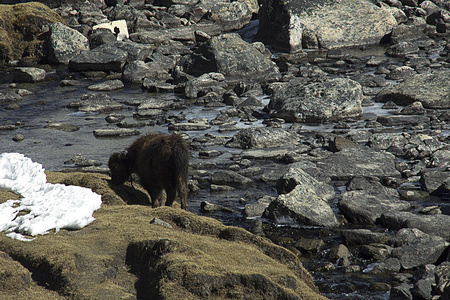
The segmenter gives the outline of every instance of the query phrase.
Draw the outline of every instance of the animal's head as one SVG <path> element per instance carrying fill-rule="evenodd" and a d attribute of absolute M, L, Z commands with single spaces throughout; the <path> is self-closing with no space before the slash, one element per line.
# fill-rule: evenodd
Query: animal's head
<path fill-rule="evenodd" d="M 125 152 L 117 152 L 112 154 L 111 155 L 108 162 L 108 166 L 111 172 L 111 177 L 113 184 L 114 184 L 118 185 L 123 183 L 129 179 L 131 174 L 129 165 L 129 161 Z"/>

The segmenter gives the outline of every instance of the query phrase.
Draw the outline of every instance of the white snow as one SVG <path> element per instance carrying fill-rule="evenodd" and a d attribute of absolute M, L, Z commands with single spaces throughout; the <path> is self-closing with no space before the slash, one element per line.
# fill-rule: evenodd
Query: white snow
<path fill-rule="evenodd" d="M 48 183 L 42 165 L 34 162 L 22 154 L 16 153 L 2 153 L 0 157 L 0 188 L 9 190 L 20 194 L 22 198 L 18 200 L 9 200 L 0 204 L 0 231 L 6 231 L 8 236 L 15 239 L 31 241 L 32 240 L 24 235 L 33 236 L 46 234 L 50 229 L 80 229 L 94 221 L 93 212 L 101 207 L 101 196 L 87 188 Z M 17 215 L 22 211 L 22 215 Z"/>

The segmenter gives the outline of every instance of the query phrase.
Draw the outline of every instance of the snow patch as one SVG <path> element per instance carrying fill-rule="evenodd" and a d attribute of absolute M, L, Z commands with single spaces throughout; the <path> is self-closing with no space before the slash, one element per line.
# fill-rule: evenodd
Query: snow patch
<path fill-rule="evenodd" d="M 21 200 L 9 200 L 0 204 L 0 231 L 6 231 L 8 236 L 15 239 L 30 241 L 30 239 L 23 235 L 33 236 L 46 234 L 50 229 L 80 229 L 94 221 L 93 212 L 101 207 L 101 196 L 87 188 L 48 183 L 42 165 L 34 162 L 22 154 L 16 153 L 2 153 L 0 157 L 0 188 L 12 191 L 22 196 Z"/>

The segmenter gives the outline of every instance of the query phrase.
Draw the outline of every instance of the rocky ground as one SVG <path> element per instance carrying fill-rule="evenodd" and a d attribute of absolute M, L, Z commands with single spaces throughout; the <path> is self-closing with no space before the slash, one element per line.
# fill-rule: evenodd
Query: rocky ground
<path fill-rule="evenodd" d="M 105 125 L 91 131 L 97 139 L 129 138 L 155 127 L 183 134 L 191 148 L 190 203 L 198 203 L 199 197 L 222 200 L 201 202 L 201 211 L 217 218 L 238 219 L 236 211 L 256 221 L 240 223 L 254 234 L 173 208 L 152 209 L 141 205 L 146 195 L 131 188 L 110 186 L 107 175 L 49 174 L 49 180 L 90 187 L 102 194 L 104 206 L 96 214 L 97 222 L 79 231 L 64 231 L 41 237 L 29 244 L 1 237 L 4 265 L 0 278 L 7 294 L 41 293 L 47 297 L 96 298 L 102 296 L 138 298 L 157 294 L 162 298 L 184 297 L 281 298 L 320 297 L 300 261 L 311 272 L 321 293 L 331 298 L 447 299 L 449 270 L 450 119 L 448 37 L 449 10 L 446 1 L 297 1 L 285 2 L 272 1 L 259 5 L 253 1 L 180 3 L 172 1 L 91 1 L 88 6 L 77 1 L 59 3 L 45 2 L 51 9 L 36 3 L 0 7 L 0 16 L 6 20 L 0 57 L 6 64 L 0 102 L 6 120 L 20 111 L 29 91 L 22 87 L 57 81 L 60 89 L 88 89 L 79 99 L 63 99 L 65 107 L 83 114 L 101 114 Z M 0 124 L 2 138 L 8 139 L 0 149 L 10 152 L 28 140 L 26 124 L 19 121 Z M 123 26 L 115 33 L 108 30 L 91 30 L 95 24 L 125 19 L 129 35 L 118 41 Z M 273 55 L 262 42 L 248 43 L 246 32 L 259 19 L 257 38 L 269 47 L 286 52 Z M 116 94 L 129 89 L 141 89 L 155 97 L 125 99 Z M 80 125 L 49 123 L 47 128 L 77 134 Z M 211 112 L 212 117 L 202 118 L 187 113 L 197 106 Z M 67 164 L 83 167 L 97 164 L 75 157 Z M 370 107 L 378 107 L 381 102 L 385 113 L 370 113 Z M 261 237 L 267 237 L 285 248 L 277 247 Z M 103 168 L 82 169 L 107 173 Z M 264 97 L 270 97 L 270 102 L 263 104 Z M 107 161 L 108 151 L 100 160 Z M 57 64 L 57 71 L 48 73 Z"/>

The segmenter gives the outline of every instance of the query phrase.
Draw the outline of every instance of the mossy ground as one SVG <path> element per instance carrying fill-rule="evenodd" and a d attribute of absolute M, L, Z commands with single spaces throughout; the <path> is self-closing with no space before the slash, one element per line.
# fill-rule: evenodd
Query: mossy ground
<path fill-rule="evenodd" d="M 95 221 L 81 230 L 62 230 L 41 236 L 31 242 L 24 242 L 11 239 L 0 233 L 0 249 L 14 259 L 8 260 L 8 264 L 0 264 L 0 286 L 5 286 L 0 295 L 11 293 L 27 296 L 57 299 L 61 296 L 78 299 L 127 299 L 136 296 L 145 300 L 151 296 L 157 299 L 197 299 L 202 298 L 215 299 L 232 298 L 247 299 L 251 297 L 295 299 L 299 298 L 322 299 L 316 292 L 311 277 L 292 253 L 240 228 L 225 226 L 215 219 L 198 216 L 175 207 L 161 207 L 156 209 L 143 205 L 131 204 L 133 198 L 146 197 L 146 192 L 130 187 L 111 187 L 108 176 L 100 174 L 68 173 L 47 173 L 48 182 L 77 184 L 90 188 L 110 201 L 94 213 Z M 0 202 L 19 196 L 9 192 L 0 190 Z M 150 223 L 155 217 L 169 223 L 172 228 Z M 31 271 L 31 283 L 26 285 L 19 284 L 28 277 L 27 270 Z M 8 268 L 21 270 L 13 276 L 1 275 L 10 272 Z"/>
<path fill-rule="evenodd" d="M 0 4 L 0 64 L 14 60 L 23 60 L 36 63 L 46 58 L 47 51 L 45 43 L 45 33 L 44 26 L 56 22 L 60 22 L 65 23 L 64 19 L 45 5 L 38 2 L 31 2 L 27 3 L 22 3 L 14 5 L 4 5 Z"/>

